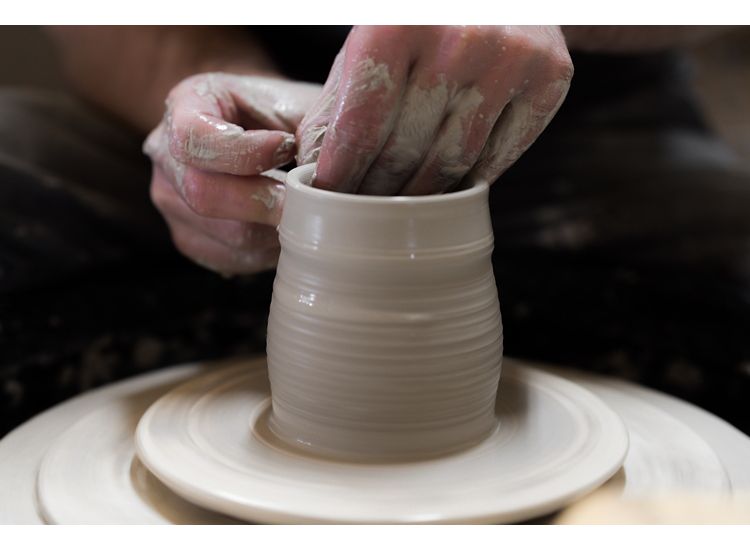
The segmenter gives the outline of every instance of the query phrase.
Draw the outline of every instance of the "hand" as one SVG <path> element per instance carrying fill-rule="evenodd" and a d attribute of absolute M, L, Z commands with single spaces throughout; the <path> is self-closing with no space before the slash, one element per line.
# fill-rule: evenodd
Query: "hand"
<path fill-rule="evenodd" d="M 532 144 L 558 110 L 568 90 L 573 71 L 571 60 L 559 27 L 443 27 L 365 27 L 354 28 L 336 60 L 321 95 L 298 128 L 298 163 L 318 162 L 313 183 L 316 187 L 353 193 L 386 195 L 403 194 L 410 195 L 438 193 L 453 189 L 463 181 L 483 180 L 492 183 Z"/>
<path fill-rule="evenodd" d="M 169 94 L 163 121 L 151 132 L 144 145 L 144 151 L 154 161 L 150 197 L 168 223 L 174 243 L 181 252 L 202 266 L 227 275 L 257 272 L 273 267 L 278 259 L 279 245 L 276 227 L 279 223 L 284 196 L 284 188 L 278 177 L 268 171 L 293 160 L 295 145 L 294 133 L 307 110 L 320 94 L 321 86 L 266 77 L 208 73 L 190 77 L 178 84 Z"/>

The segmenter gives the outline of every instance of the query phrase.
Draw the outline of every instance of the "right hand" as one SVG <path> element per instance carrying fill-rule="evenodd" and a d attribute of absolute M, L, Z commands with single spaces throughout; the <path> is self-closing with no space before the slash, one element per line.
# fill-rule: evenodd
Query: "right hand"
<path fill-rule="evenodd" d="M 527 150 L 552 119 L 566 96 L 574 70 L 562 31 L 556 26 L 357 26 L 351 32 L 333 66 L 318 102 L 309 112 L 299 129 L 299 163 L 317 160 L 312 186 L 343 192 L 379 195 L 418 195 L 443 193 L 477 181 L 492 183 Z"/>
<path fill-rule="evenodd" d="M 278 260 L 279 244 L 276 228 L 279 223 L 284 196 L 284 185 L 271 173 L 263 173 L 291 162 L 295 152 L 295 131 L 306 112 L 316 100 L 322 89 L 319 85 L 266 77 L 236 75 L 221 73 L 206 73 L 187 78 L 174 87 L 168 96 L 163 120 L 151 133 L 144 144 L 144 152 L 153 160 L 151 199 L 169 226 L 174 243 L 183 254 L 202 266 L 225 275 L 248 274 L 272 268 Z"/>

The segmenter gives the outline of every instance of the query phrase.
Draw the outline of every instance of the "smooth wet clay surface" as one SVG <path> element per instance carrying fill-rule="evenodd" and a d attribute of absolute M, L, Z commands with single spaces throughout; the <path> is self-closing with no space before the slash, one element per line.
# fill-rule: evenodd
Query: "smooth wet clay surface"
<path fill-rule="evenodd" d="M 329 192 L 308 186 L 315 166 L 309 165 L 292 170 L 287 177 L 287 196 L 279 231 L 282 250 L 277 271 L 269 320 L 267 349 L 273 405 L 270 428 L 287 443 L 325 456 L 369 460 L 411 459 L 439 455 L 478 444 L 496 428 L 494 409 L 502 357 L 502 326 L 491 260 L 493 238 L 485 183 L 451 194 L 416 197 L 378 197 Z"/>

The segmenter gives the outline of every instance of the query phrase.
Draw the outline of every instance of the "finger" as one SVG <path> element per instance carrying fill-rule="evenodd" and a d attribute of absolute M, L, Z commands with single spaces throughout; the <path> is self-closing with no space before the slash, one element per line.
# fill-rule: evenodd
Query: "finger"
<path fill-rule="evenodd" d="M 336 57 L 328 77 L 324 85 L 323 90 L 318 99 L 311 107 L 300 124 L 296 134 L 298 146 L 296 160 L 298 165 L 308 164 L 317 161 L 322 143 L 330 122 L 337 95 L 342 73 L 344 57 L 342 49 Z"/>
<path fill-rule="evenodd" d="M 239 175 L 254 175 L 290 162 L 293 157 L 295 141 L 291 133 L 278 130 L 246 130 L 232 121 L 237 119 L 239 111 L 232 95 L 219 75 L 203 75 L 200 80 L 193 81 L 189 79 L 175 88 L 169 97 L 165 123 L 170 152 L 177 161 L 200 169 Z"/>
<path fill-rule="evenodd" d="M 258 223 L 269 225 L 276 227 L 280 221 L 285 190 L 284 186 L 272 178 L 261 176 L 251 176 L 243 177 L 202 171 L 194 168 L 187 168 L 184 174 L 181 192 L 183 199 L 196 214 L 207 217 Z"/>
<path fill-rule="evenodd" d="M 444 76 L 435 79 L 432 74 L 419 75 L 419 70 L 415 69 L 405 92 L 399 115 L 389 136 L 380 153 L 369 168 L 358 190 L 359 194 L 386 195 L 396 195 L 417 170 L 428 151 L 437 134 L 455 90 L 455 86 L 449 86 Z"/>
<path fill-rule="evenodd" d="M 143 152 L 151 158 L 154 170 L 159 169 L 161 174 L 165 176 L 176 189 L 180 190 L 183 185 L 184 174 L 186 167 L 183 163 L 179 162 L 173 157 L 169 151 L 166 133 L 165 123 L 162 122 L 151 132 L 145 141 L 143 147 Z"/>
<path fill-rule="evenodd" d="M 195 230 L 188 225 L 174 219 L 166 218 L 175 245 L 180 252 L 201 266 L 224 275 L 250 274 L 274 268 L 278 260 L 280 249 L 262 249 L 248 252 L 232 249 Z"/>
<path fill-rule="evenodd" d="M 279 247 L 278 234 L 275 227 L 254 223 L 208 218 L 195 214 L 167 180 L 163 173 L 157 169 L 152 180 L 151 191 L 151 200 L 164 217 L 174 219 L 192 227 L 197 231 L 202 233 L 222 244 L 237 250 L 252 251 L 258 249 L 275 248 Z"/>
<path fill-rule="evenodd" d="M 276 227 L 280 220 L 285 190 L 284 185 L 274 178 L 274 174 L 245 177 L 208 172 L 189 167 L 180 167 L 176 176 L 170 165 L 158 165 L 192 211 L 200 216 L 265 224 Z"/>
<path fill-rule="evenodd" d="M 356 192 L 365 174 L 385 143 L 398 114 L 398 106 L 408 75 L 410 59 L 402 54 L 400 42 L 388 39 L 380 30 L 376 41 L 373 37 L 373 30 L 359 27 L 351 33 L 345 51 L 341 81 L 338 90 L 331 123 L 324 137 L 313 182 L 316 187 L 346 192 Z"/>
<path fill-rule="evenodd" d="M 169 132 L 169 148 L 172 155 L 180 162 L 200 169 L 238 175 L 257 175 L 264 171 L 287 164 L 293 159 L 295 142 L 293 135 L 285 132 L 266 130 L 244 130 L 239 126 L 214 117 L 198 113 L 175 112 Z"/>
<path fill-rule="evenodd" d="M 285 189 L 279 180 L 281 171 L 272 170 L 263 175 L 242 177 L 236 175 L 207 172 L 184 165 L 171 156 L 163 139 L 165 129 L 161 124 L 153 131 L 144 144 L 144 151 L 151 156 L 155 167 L 172 184 L 188 206 L 197 214 L 204 217 L 217 218 L 264 224 L 276 227 L 280 221 Z"/>
<path fill-rule="evenodd" d="M 513 99 L 506 107 L 496 123 L 475 165 L 466 177 L 468 182 L 483 181 L 491 184 L 529 148 L 554 116 L 565 98 L 569 85 L 569 80 L 558 80 L 543 86 L 542 90 L 533 89 Z"/>
<path fill-rule="evenodd" d="M 460 91 L 451 102 L 448 115 L 441 126 L 439 132 L 416 172 L 399 192 L 404 195 L 419 195 L 441 193 L 455 187 L 470 170 L 477 160 L 508 97 L 507 93 L 498 94 L 491 90 L 473 86 Z"/>

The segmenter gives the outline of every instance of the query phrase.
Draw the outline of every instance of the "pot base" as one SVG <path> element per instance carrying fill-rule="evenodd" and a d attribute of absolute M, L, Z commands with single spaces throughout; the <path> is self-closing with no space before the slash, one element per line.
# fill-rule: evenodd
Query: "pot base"
<path fill-rule="evenodd" d="M 383 454 L 377 444 L 367 445 L 374 450 L 371 455 L 364 451 L 357 454 L 344 454 L 339 451 L 323 448 L 306 440 L 303 435 L 296 437 L 285 432 L 277 422 L 269 399 L 266 410 L 258 415 L 253 425 L 254 434 L 264 439 L 271 445 L 307 455 L 311 458 L 317 458 L 348 463 L 379 464 L 415 462 L 435 459 L 464 451 L 480 444 L 494 433 L 498 428 L 498 419 L 494 416 L 486 422 L 487 427 L 474 438 L 456 446 L 434 450 L 395 454 Z M 354 430 L 347 434 L 337 430 L 337 436 L 351 439 L 360 438 L 365 442 L 367 436 Z M 383 439 L 387 439 L 389 434 L 383 434 Z"/>

